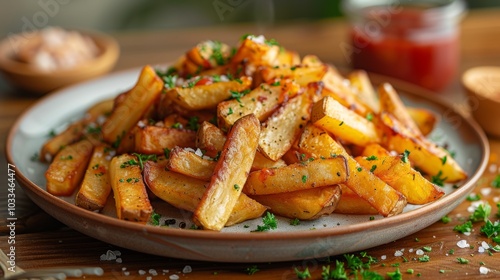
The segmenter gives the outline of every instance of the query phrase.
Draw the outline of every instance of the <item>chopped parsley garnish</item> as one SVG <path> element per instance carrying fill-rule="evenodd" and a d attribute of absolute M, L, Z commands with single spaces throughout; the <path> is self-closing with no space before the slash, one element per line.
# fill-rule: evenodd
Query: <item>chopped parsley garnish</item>
<path fill-rule="evenodd" d="M 186 127 L 191 130 L 196 131 L 199 129 L 199 117 L 195 116 L 189 118 L 188 123 Z"/>
<path fill-rule="evenodd" d="M 441 222 L 445 224 L 449 223 L 451 220 L 451 218 L 446 215 L 441 218 Z"/>
<path fill-rule="evenodd" d="M 372 172 L 372 173 L 376 170 L 377 166 L 378 165 L 372 165 L 371 170 L 370 168 L 370 172 Z"/>
<path fill-rule="evenodd" d="M 97 134 L 101 133 L 101 127 L 99 126 L 87 126 L 87 133 L 90 134 Z"/>
<path fill-rule="evenodd" d="M 151 160 L 155 162 L 157 161 L 157 155 L 154 154 L 150 155 L 143 154 L 133 153 L 138 159 L 139 160 L 138 164 L 142 170 L 144 166 L 143 163 L 146 161 Z"/>
<path fill-rule="evenodd" d="M 266 215 L 262 218 L 263 224 L 264 225 L 258 225 L 256 230 L 254 231 L 259 232 L 267 231 L 278 228 L 277 227 L 277 220 L 273 213 L 269 212 L 266 212 Z"/>
<path fill-rule="evenodd" d="M 270 46 L 279 46 L 279 44 L 275 39 L 271 38 L 272 39 L 265 40 L 265 43 Z"/>
<path fill-rule="evenodd" d="M 213 75 L 212 78 L 212 80 L 214 83 L 221 82 L 221 78 L 220 75 Z"/>
<path fill-rule="evenodd" d="M 254 265 L 250 267 L 248 267 L 244 270 L 246 271 L 248 275 L 252 275 L 259 271 L 261 269 L 257 269 L 259 268 L 255 265 Z"/>
<path fill-rule="evenodd" d="M 426 252 L 431 252 L 432 251 L 432 247 L 428 246 L 424 246 L 423 248 L 422 246 L 422 250 Z"/>
<path fill-rule="evenodd" d="M 401 157 L 402 162 L 406 163 L 409 162 L 409 157 L 410 151 L 406 150 L 402 153 L 402 159 Z"/>
<path fill-rule="evenodd" d="M 338 125 L 341 126 L 344 124 L 344 121 L 340 121 L 342 122 Z"/>
<path fill-rule="evenodd" d="M 56 136 L 57 135 L 55 131 L 56 130 L 51 130 L 50 132 L 49 130 L 48 137 L 50 137 L 51 138 Z"/>
<path fill-rule="evenodd" d="M 298 218 L 294 218 L 296 219 L 290 220 L 290 223 L 288 224 L 295 226 L 300 225 L 300 220 Z"/>
<path fill-rule="evenodd" d="M 480 228 L 480 232 L 483 233 L 489 238 L 493 237 L 497 237 L 500 235 L 500 223 L 499 221 L 495 221 L 493 224 L 490 220 L 487 220 L 485 224 Z M 498 238 L 494 240 L 496 241 L 495 242 L 499 243 L 499 242 Z"/>
<path fill-rule="evenodd" d="M 311 275 L 307 266 L 305 269 L 305 270 L 302 271 L 300 270 L 296 267 L 294 269 L 298 279 L 304 279 L 311 278 Z"/>
<path fill-rule="evenodd" d="M 361 172 L 363 170 L 362 167 L 358 167 L 357 170 L 359 172 Z"/>
<path fill-rule="evenodd" d="M 469 201 L 479 201 L 481 199 L 480 196 L 481 195 L 475 194 L 471 194 L 467 196 L 466 200 Z"/>
<path fill-rule="evenodd" d="M 372 121 L 374 116 L 373 115 L 372 113 L 368 113 L 366 116 L 366 118 L 368 121 Z"/>
<path fill-rule="evenodd" d="M 236 99 L 240 104 L 241 102 L 240 98 L 247 94 L 252 90 L 249 89 L 245 89 L 247 90 L 244 90 L 240 92 L 232 90 L 230 90 L 231 98 Z"/>
<path fill-rule="evenodd" d="M 418 259 L 419 262 L 428 262 L 430 261 L 430 257 L 427 255 L 425 255 L 419 258 Z"/>
<path fill-rule="evenodd" d="M 344 267 L 344 263 L 338 260 L 336 260 L 336 265 L 334 269 L 332 270 L 330 269 L 330 265 L 322 267 L 322 273 L 321 275 L 323 280 L 336 279 L 348 279 L 347 274 Z"/>
<path fill-rule="evenodd" d="M 363 262 L 360 257 L 353 255 L 355 254 L 344 254 L 344 258 L 345 258 L 347 263 L 347 267 L 352 270 L 358 270 L 362 268 L 363 268 Z"/>
<path fill-rule="evenodd" d="M 168 89 L 172 89 L 175 88 L 177 79 L 177 75 L 170 75 L 166 76 L 162 76 L 163 82 L 164 80 L 165 85 Z"/>
<path fill-rule="evenodd" d="M 60 159 L 63 160 L 72 160 L 73 158 L 73 156 L 71 155 L 67 155 L 69 156 L 61 156 Z"/>
<path fill-rule="evenodd" d="M 468 264 L 469 262 L 470 261 L 464 258 L 458 257 L 457 259 L 458 263 L 463 264 Z"/>
<path fill-rule="evenodd" d="M 496 176 L 492 182 L 491 181 L 491 186 L 495 187 L 496 188 L 500 188 L 500 174 L 498 175 L 496 175 Z"/>
<path fill-rule="evenodd" d="M 454 255 L 454 249 L 450 249 L 448 252 L 449 255 Z"/>
<path fill-rule="evenodd" d="M 139 165 L 139 163 L 135 160 L 129 160 L 125 162 L 120 165 L 120 168 L 124 168 L 135 165 Z"/>
<path fill-rule="evenodd" d="M 407 272 L 409 274 L 413 274 L 414 273 L 414 269 L 407 269 L 406 273 Z"/>
<path fill-rule="evenodd" d="M 448 178 L 446 177 L 443 178 L 442 175 L 443 175 L 441 170 L 435 175 L 431 176 L 431 182 L 438 186 L 444 186 L 444 181 Z"/>
<path fill-rule="evenodd" d="M 472 222 L 470 221 L 468 221 L 464 223 L 465 224 L 455 226 L 453 230 L 462 233 L 471 232 L 472 230 Z"/>
<path fill-rule="evenodd" d="M 30 158 L 31 161 L 38 161 L 39 159 L 39 154 L 38 153 L 34 153 Z"/>
<path fill-rule="evenodd" d="M 446 155 L 442 157 L 444 158 L 441 158 L 442 165 L 444 165 L 447 161 L 447 156 Z"/>
<path fill-rule="evenodd" d="M 234 184 L 233 188 L 236 190 L 239 190 L 240 188 L 241 187 L 237 184 Z"/>
<path fill-rule="evenodd" d="M 180 129 L 182 129 L 183 128 L 182 124 L 179 122 L 174 123 L 171 127 L 173 128 Z"/>
<path fill-rule="evenodd" d="M 271 82 L 271 86 L 280 86 L 280 81 L 278 80 L 272 83 Z"/>
<path fill-rule="evenodd" d="M 487 203 L 483 203 L 478 206 L 469 218 L 470 221 L 474 222 L 487 221 L 489 216 L 491 212 L 491 206 Z"/>
<path fill-rule="evenodd" d="M 228 110 L 227 116 L 228 115 L 234 114 L 233 113 L 233 109 L 230 107 Z"/>
<path fill-rule="evenodd" d="M 398 267 L 396 270 L 397 271 L 391 272 L 387 272 L 387 274 L 390 278 L 392 280 L 400 280 L 402 279 L 402 275 Z M 363 279 L 365 279 L 364 277 Z M 370 279 L 372 279 L 371 277 Z"/>
<path fill-rule="evenodd" d="M 370 156 L 365 159 L 369 161 L 377 160 L 379 158 L 377 156 L 373 155 Z"/>
<path fill-rule="evenodd" d="M 171 156 L 170 155 L 171 150 L 168 148 L 164 148 L 163 151 L 164 155 L 167 159 Z"/>
<path fill-rule="evenodd" d="M 151 215 L 150 219 L 150 223 L 153 225 L 157 226 L 161 223 L 160 222 L 161 215 L 155 212 L 154 211 Z"/>
<path fill-rule="evenodd" d="M 213 41 L 212 54 L 210 57 L 212 59 L 218 64 L 216 65 L 224 65 L 226 61 L 223 55 L 222 50 L 222 43 L 218 41 Z"/>
<path fill-rule="evenodd" d="M 305 183 L 306 183 L 308 178 L 307 175 L 303 175 L 302 178 L 302 182 Z"/>

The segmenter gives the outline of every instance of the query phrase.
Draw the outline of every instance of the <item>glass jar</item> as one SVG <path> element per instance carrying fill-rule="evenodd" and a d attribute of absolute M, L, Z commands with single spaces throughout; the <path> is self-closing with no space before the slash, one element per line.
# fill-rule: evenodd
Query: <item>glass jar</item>
<path fill-rule="evenodd" d="M 410 82 L 435 91 L 440 91 L 444 89 L 454 80 L 459 64 L 459 22 L 465 10 L 464 0 L 422 0 L 418 1 L 406 0 L 344 0 L 343 5 L 344 12 L 348 15 L 351 21 L 350 39 L 351 43 L 348 56 L 353 67 L 394 77 Z"/>

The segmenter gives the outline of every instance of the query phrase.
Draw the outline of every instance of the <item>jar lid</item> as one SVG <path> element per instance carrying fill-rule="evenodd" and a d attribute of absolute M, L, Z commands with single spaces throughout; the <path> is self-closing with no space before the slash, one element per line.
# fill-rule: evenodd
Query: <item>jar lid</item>
<path fill-rule="evenodd" d="M 500 67 L 492 66 L 483 66 L 469 69 L 463 74 L 462 81 L 467 90 L 471 91 L 475 94 L 490 99 L 500 102 Z"/>

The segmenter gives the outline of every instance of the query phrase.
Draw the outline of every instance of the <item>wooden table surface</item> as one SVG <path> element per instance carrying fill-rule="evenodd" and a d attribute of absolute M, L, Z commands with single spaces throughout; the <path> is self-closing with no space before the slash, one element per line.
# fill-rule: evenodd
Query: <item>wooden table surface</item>
<path fill-rule="evenodd" d="M 313 279 L 321 279 L 321 267 L 328 264 L 325 260 L 299 260 L 295 262 L 243 264 L 213 263 L 159 257 L 135 252 L 107 244 L 84 235 L 55 222 L 41 212 L 28 225 L 17 229 L 16 242 L 17 265 L 23 268 L 33 268 L 53 266 L 101 266 L 104 270 L 104 277 L 86 277 L 86 279 L 146 279 L 151 268 L 159 274 L 151 279 L 166 279 L 174 273 L 182 279 L 296 279 L 294 267 L 303 268 L 308 267 Z M 172 61 L 196 43 L 205 39 L 215 39 L 234 44 L 241 35 L 246 33 L 263 34 L 277 39 L 281 44 L 302 54 L 316 54 L 323 60 L 341 67 L 348 67 L 347 61 L 339 46 L 342 42 L 346 42 L 347 23 L 342 20 L 328 20 L 314 23 L 293 23 L 274 26 L 239 25 L 223 27 L 213 27 L 179 30 L 165 30 L 118 33 L 114 34 L 121 46 L 121 56 L 116 66 L 115 71 L 150 64 L 156 64 Z M 474 225 L 474 230 L 469 237 L 453 231 L 454 226 L 462 223 L 463 218 L 469 216 L 468 208 L 472 202 L 466 201 L 450 213 L 451 222 L 446 224 L 440 221 L 414 234 L 388 244 L 367 250 L 368 254 L 379 259 L 370 269 L 384 275 L 399 266 L 404 278 L 434 279 L 439 277 L 461 279 L 500 278 L 500 253 L 479 253 L 478 249 L 487 238 L 480 234 L 480 223 Z M 461 61 L 460 73 L 473 66 L 488 65 L 500 65 L 500 10 L 471 11 L 462 22 Z M 8 86 L 4 80 L 0 80 L 0 146 L 4 147 L 6 134 L 16 118 L 27 108 L 36 102 L 37 98 L 18 91 Z M 489 167 L 477 185 L 475 193 L 481 193 L 481 189 L 489 188 L 500 164 L 500 140 L 490 138 L 491 152 Z M 440 95 L 458 102 L 466 101 L 457 78 L 452 86 Z M 123 263 L 100 261 L 99 257 L 109 249 L 121 251 Z M 491 193 L 482 198 L 488 199 L 493 209 L 490 219 L 495 220 L 500 189 L 492 188 Z M 432 261 L 423 263 L 417 260 L 416 250 L 427 246 L 433 249 L 427 253 Z M 2 168 L 0 185 L 6 188 L 7 176 L 7 165 L 3 148 L 0 157 Z M 0 248 L 5 251 L 8 247 L 6 229 L 2 227 L 0 239 Z M 456 246 L 459 239 L 466 239 L 472 247 L 463 250 Z M 487 275 L 480 275 L 479 269 L 481 265 L 491 269 Z M 258 270 L 252 277 L 248 275 L 247 268 L 257 266 Z M 404 249 L 404 258 L 395 256 L 395 251 Z M 459 264 L 457 257 L 468 259 L 469 264 Z M 181 271 L 188 265 L 193 269 L 189 274 Z M 407 269 L 414 269 L 414 274 L 406 274 Z M 343 260 L 343 256 L 332 256 L 333 259 Z M 454 248 L 453 256 L 447 253 Z M 145 275 L 140 275 L 141 270 L 145 271 Z"/>

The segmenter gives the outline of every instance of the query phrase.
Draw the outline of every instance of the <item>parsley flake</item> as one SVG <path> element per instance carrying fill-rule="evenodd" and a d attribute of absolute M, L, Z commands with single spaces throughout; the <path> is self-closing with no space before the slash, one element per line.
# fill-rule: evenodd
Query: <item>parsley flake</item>
<path fill-rule="evenodd" d="M 277 227 L 277 220 L 275 216 L 270 212 L 266 212 L 266 215 L 262 218 L 263 224 L 264 225 L 258 225 L 256 230 L 254 231 L 259 232 L 267 231 L 278 228 Z"/>

